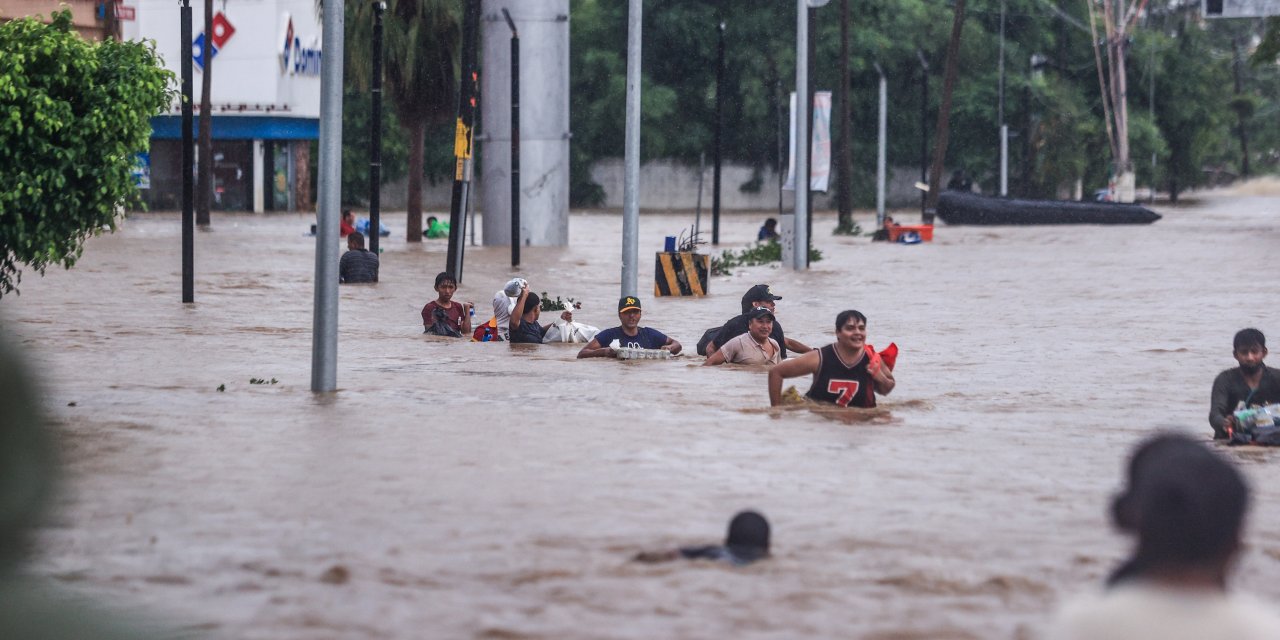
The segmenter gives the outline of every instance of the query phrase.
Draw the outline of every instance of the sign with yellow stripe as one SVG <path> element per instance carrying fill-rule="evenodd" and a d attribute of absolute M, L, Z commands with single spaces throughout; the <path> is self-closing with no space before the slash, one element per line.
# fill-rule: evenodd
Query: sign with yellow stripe
<path fill-rule="evenodd" d="M 655 263 L 655 297 L 670 296 L 692 296 L 699 297 L 707 295 L 710 270 L 710 255 L 702 255 L 690 252 L 657 252 Z"/>

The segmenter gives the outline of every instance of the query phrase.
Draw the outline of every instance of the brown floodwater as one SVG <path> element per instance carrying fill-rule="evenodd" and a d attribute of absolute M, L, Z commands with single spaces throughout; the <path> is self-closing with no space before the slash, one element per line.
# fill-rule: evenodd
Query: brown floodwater
<path fill-rule="evenodd" d="M 180 225 L 175 214 L 134 214 L 117 233 L 92 239 L 75 269 L 25 277 L 20 296 L 5 296 L 2 315 L 41 370 L 64 447 L 67 479 L 31 570 L 86 593 L 151 612 L 217 638 L 1036 638 L 1060 600 L 1096 584 L 1127 550 L 1106 523 L 1105 508 L 1132 444 L 1161 427 L 1208 437 L 1207 407 L 1212 376 L 1231 365 L 1232 333 L 1255 325 L 1279 340 L 1270 264 L 1279 239 L 1280 189 L 1274 184 L 1200 195 L 1150 227 L 939 227 L 933 244 L 902 246 L 827 235 L 834 217 L 818 215 L 815 239 L 825 258 L 803 273 L 762 265 L 713 279 L 708 298 L 644 298 L 644 322 L 692 347 L 704 329 L 737 314 L 741 294 L 756 282 L 772 283 L 787 335 L 814 346 L 831 341 L 835 313 L 853 307 L 869 316 L 869 342 L 900 345 L 896 390 L 870 415 L 767 408 L 765 376 L 751 368 L 700 368 L 697 355 L 664 361 L 575 360 L 576 347 L 470 343 L 423 336 L 419 312 L 446 257 L 444 242 L 404 243 L 402 215 L 390 215 L 379 285 L 341 288 L 338 392 L 319 396 L 309 392 L 314 255 L 310 215 L 220 215 L 196 239 L 196 304 L 180 304 Z M 469 249 L 459 298 L 488 311 L 491 295 L 515 272 L 537 291 L 584 301 L 577 320 L 602 327 L 615 325 L 622 222 L 617 214 L 574 213 L 568 249 L 525 248 L 516 272 L 505 247 Z M 1257 495 L 1236 586 L 1273 602 L 1280 597 L 1280 451 L 1223 449 L 1251 478 Z M 636 551 L 719 540 L 729 517 L 743 507 L 761 510 L 773 524 L 775 558 L 743 569 L 696 563 L 640 565 L 627 561 Z M 640 224 L 643 257 L 692 222 L 692 215 L 645 214 Z M 721 248 L 738 248 L 753 239 L 764 214 L 725 216 Z M 649 293 L 650 257 L 641 266 L 641 294 Z"/>

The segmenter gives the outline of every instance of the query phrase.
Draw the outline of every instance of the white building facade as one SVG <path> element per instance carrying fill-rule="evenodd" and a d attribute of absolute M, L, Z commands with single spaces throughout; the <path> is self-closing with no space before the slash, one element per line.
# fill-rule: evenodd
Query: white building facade
<path fill-rule="evenodd" d="M 174 73 L 176 89 L 180 90 L 183 47 L 193 47 L 194 134 L 198 137 L 205 41 L 212 40 L 211 83 L 214 193 L 212 209 L 228 211 L 311 210 L 310 147 L 319 138 L 320 70 L 323 59 L 321 25 L 314 0 L 239 0 L 215 4 L 214 37 L 204 38 L 202 4 L 192 1 L 193 43 L 182 43 L 179 3 L 172 0 L 124 0 L 120 27 L 125 40 L 153 40 L 166 68 Z M 149 188 L 144 189 L 144 199 L 151 210 L 181 208 L 181 103 L 176 99 L 166 114 L 152 118 Z"/>

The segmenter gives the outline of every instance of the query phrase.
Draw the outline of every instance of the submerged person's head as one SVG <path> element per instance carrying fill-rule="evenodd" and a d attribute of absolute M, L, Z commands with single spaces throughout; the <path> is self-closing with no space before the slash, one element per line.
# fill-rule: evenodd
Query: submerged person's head
<path fill-rule="evenodd" d="M 725 546 L 737 559 L 748 562 L 763 558 L 769 554 L 770 536 L 770 528 L 766 519 L 760 514 L 754 511 L 744 511 L 738 513 L 729 523 L 726 539 Z"/>
<path fill-rule="evenodd" d="M 1263 361 L 1267 354 L 1265 342 L 1265 337 L 1262 332 L 1254 328 L 1247 328 L 1237 332 L 1233 340 L 1233 355 L 1236 359 L 1241 369 L 1248 373 L 1256 373 L 1263 365 Z"/>
<path fill-rule="evenodd" d="M 1127 485 L 1112 504 L 1112 519 L 1119 529 L 1137 539 L 1133 555 L 1107 581 L 1112 585 L 1131 579 L 1198 581 L 1224 586 L 1228 568 L 1240 545 L 1244 519 L 1249 499 L 1249 489 L 1241 474 L 1229 463 L 1200 443 L 1182 435 L 1164 434 L 1147 440 L 1136 450 L 1129 463 Z"/>
<path fill-rule="evenodd" d="M 541 301 L 538 295 L 532 292 L 528 292 L 523 309 L 521 311 L 524 320 L 532 322 L 536 322 L 540 315 L 540 311 Z"/>
<path fill-rule="evenodd" d="M 349 234 L 348 237 L 348 250 L 363 250 L 365 247 L 365 239 L 363 234 L 357 231 Z"/>

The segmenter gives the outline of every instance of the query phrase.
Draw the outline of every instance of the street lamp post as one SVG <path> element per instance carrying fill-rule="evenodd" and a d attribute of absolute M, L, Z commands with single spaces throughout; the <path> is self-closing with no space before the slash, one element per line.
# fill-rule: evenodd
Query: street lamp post
<path fill-rule="evenodd" d="M 192 12 L 190 0 L 181 0 L 180 15 L 182 45 L 181 72 L 182 90 L 181 101 L 182 123 L 182 201 L 183 205 L 182 226 L 182 303 L 194 303 L 194 218 L 193 195 L 194 152 L 193 111 Z"/>
<path fill-rule="evenodd" d="M 383 15 L 387 6 L 383 0 L 373 0 L 374 18 L 372 62 L 370 144 L 369 180 L 369 206 L 370 212 L 369 239 L 370 251 L 375 255 L 379 254 L 380 224 L 381 138 L 383 41 Z"/>
<path fill-rule="evenodd" d="M 921 85 L 920 130 L 921 134 L 920 149 L 921 184 L 927 184 L 929 163 L 928 158 L 928 107 L 929 65 L 922 50 L 917 49 L 917 54 L 921 67 Z M 921 212 L 923 216 L 927 206 L 927 191 L 921 191 Z"/>
<path fill-rule="evenodd" d="M 1005 119 L 1004 111 L 1005 101 L 1005 35 L 1006 13 L 1006 0 L 1001 0 L 1000 11 L 999 69 L 998 112 L 1000 155 L 1000 196 L 1008 196 L 1008 129 Z"/>

